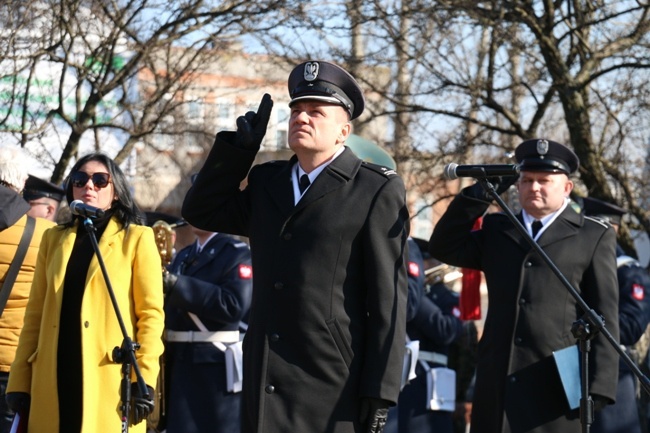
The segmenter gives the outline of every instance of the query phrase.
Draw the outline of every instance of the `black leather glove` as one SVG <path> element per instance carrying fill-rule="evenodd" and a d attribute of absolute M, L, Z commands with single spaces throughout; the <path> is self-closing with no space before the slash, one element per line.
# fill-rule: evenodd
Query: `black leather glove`
<path fill-rule="evenodd" d="M 168 294 L 172 291 L 176 284 L 178 277 L 176 274 L 166 271 L 163 275 L 163 292 L 164 294 Z"/>
<path fill-rule="evenodd" d="M 135 425 L 146 419 L 153 411 L 154 407 L 154 389 L 148 385 L 146 386 L 150 397 L 146 398 L 141 395 L 140 390 L 137 383 L 131 383 L 131 415 L 132 425 Z"/>
<path fill-rule="evenodd" d="M 30 406 L 31 400 L 30 394 L 23 392 L 8 392 L 5 397 L 7 405 L 9 409 L 16 413 L 20 412 L 24 413 L 28 412 Z"/>
<path fill-rule="evenodd" d="M 366 433 L 382 433 L 387 420 L 389 406 L 389 402 L 381 399 L 367 397 L 361 398 L 360 407 L 360 420 L 363 427 L 363 431 Z"/>
<path fill-rule="evenodd" d="M 258 150 L 265 135 L 271 112 L 273 105 L 273 101 L 269 94 L 264 94 L 259 106 L 257 112 L 250 111 L 243 116 L 238 117 L 236 122 L 237 126 L 236 137 L 236 141 L 237 145 L 245 149 L 254 150 Z"/>
<path fill-rule="evenodd" d="M 493 199 L 492 195 L 487 191 L 483 187 L 478 181 L 476 183 L 468 187 L 464 188 L 462 192 L 465 196 L 486 202 L 491 203 Z M 502 194 L 504 192 L 518 180 L 518 176 L 501 176 L 497 177 L 493 177 L 487 178 L 487 181 L 491 183 L 498 195 Z"/>

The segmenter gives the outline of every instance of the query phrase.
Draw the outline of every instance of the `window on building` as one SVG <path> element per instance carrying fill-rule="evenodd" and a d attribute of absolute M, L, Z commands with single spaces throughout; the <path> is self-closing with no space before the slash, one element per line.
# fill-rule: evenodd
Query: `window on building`
<path fill-rule="evenodd" d="M 283 149 L 288 147 L 288 122 L 290 114 L 289 109 L 285 108 L 279 108 L 277 111 L 277 116 L 276 147 L 279 149 Z"/>
<path fill-rule="evenodd" d="M 413 207 L 416 216 L 412 220 L 412 231 L 411 236 L 427 240 L 430 238 L 433 228 L 433 221 L 432 223 L 433 213 L 431 205 L 423 198 L 419 198 L 415 203 Z"/>
<path fill-rule="evenodd" d="M 203 115 L 203 102 L 200 98 L 196 98 L 189 101 L 187 105 L 187 110 L 188 120 L 198 120 L 202 119 Z"/>

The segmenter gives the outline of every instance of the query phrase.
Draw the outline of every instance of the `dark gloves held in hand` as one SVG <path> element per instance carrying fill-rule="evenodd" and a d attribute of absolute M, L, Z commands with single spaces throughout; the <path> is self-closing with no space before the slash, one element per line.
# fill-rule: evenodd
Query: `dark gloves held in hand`
<path fill-rule="evenodd" d="M 463 195 L 479 200 L 490 203 L 493 199 L 492 195 L 488 191 L 484 189 L 480 182 L 476 182 L 476 183 L 463 189 Z M 518 180 L 518 176 L 500 176 L 498 177 L 491 177 L 486 179 L 494 188 L 498 195 L 502 194 L 504 192 Z"/>
<path fill-rule="evenodd" d="M 30 394 L 23 392 L 10 392 L 6 394 L 6 401 L 7 405 L 13 412 L 18 413 L 18 412 L 27 413 L 29 410 L 31 399 Z"/>
<path fill-rule="evenodd" d="M 271 112 L 273 105 L 273 101 L 269 94 L 264 94 L 259 106 L 257 112 L 249 111 L 243 116 L 238 117 L 236 122 L 237 126 L 236 137 L 236 141 L 237 145 L 245 149 L 252 150 L 258 150 L 265 135 Z"/>
<path fill-rule="evenodd" d="M 141 395 L 140 390 L 137 383 L 131 383 L 131 415 L 132 425 L 135 425 L 146 419 L 153 411 L 154 407 L 154 389 L 148 385 L 146 386 L 150 397 L 146 398 Z"/>
<path fill-rule="evenodd" d="M 367 397 L 361 398 L 360 407 L 360 420 L 364 429 L 365 433 L 382 433 L 387 420 L 389 404 L 389 402 L 381 399 Z"/>
<path fill-rule="evenodd" d="M 172 290 L 176 284 L 178 277 L 176 274 L 166 271 L 165 271 L 163 275 L 163 293 L 165 294 L 169 294 Z"/>

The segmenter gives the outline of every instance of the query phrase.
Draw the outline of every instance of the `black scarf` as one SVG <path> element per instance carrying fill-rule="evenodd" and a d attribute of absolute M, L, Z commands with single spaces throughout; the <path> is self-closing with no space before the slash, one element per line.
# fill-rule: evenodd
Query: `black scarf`
<path fill-rule="evenodd" d="M 84 223 L 86 217 L 77 217 L 79 221 L 77 228 L 77 235 L 66 270 L 63 291 L 60 320 L 57 359 L 58 357 L 57 370 L 59 403 L 60 433 L 78 433 L 81 429 L 83 392 L 82 384 L 84 375 L 94 373 L 82 371 L 81 322 L 81 308 L 89 265 L 95 254 L 90 236 Z M 98 243 L 114 212 L 109 209 L 102 218 L 92 219 Z"/>

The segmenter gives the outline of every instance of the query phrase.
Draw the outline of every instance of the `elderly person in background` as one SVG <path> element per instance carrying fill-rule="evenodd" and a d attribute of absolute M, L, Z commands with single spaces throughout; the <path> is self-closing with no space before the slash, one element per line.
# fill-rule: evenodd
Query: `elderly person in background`
<path fill-rule="evenodd" d="M 0 295 L 0 433 L 9 433 L 14 412 L 8 408 L 5 400 L 6 388 L 11 365 L 14 359 L 19 337 L 23 326 L 23 319 L 30 292 L 32 280 L 37 259 L 39 245 L 44 232 L 55 224 L 46 220 L 28 216 L 30 207 L 20 196 L 26 181 L 29 162 L 25 153 L 20 147 L 2 146 L 0 150 L 0 202 L 2 206 L 0 210 L 0 284 L 2 288 Z"/>

